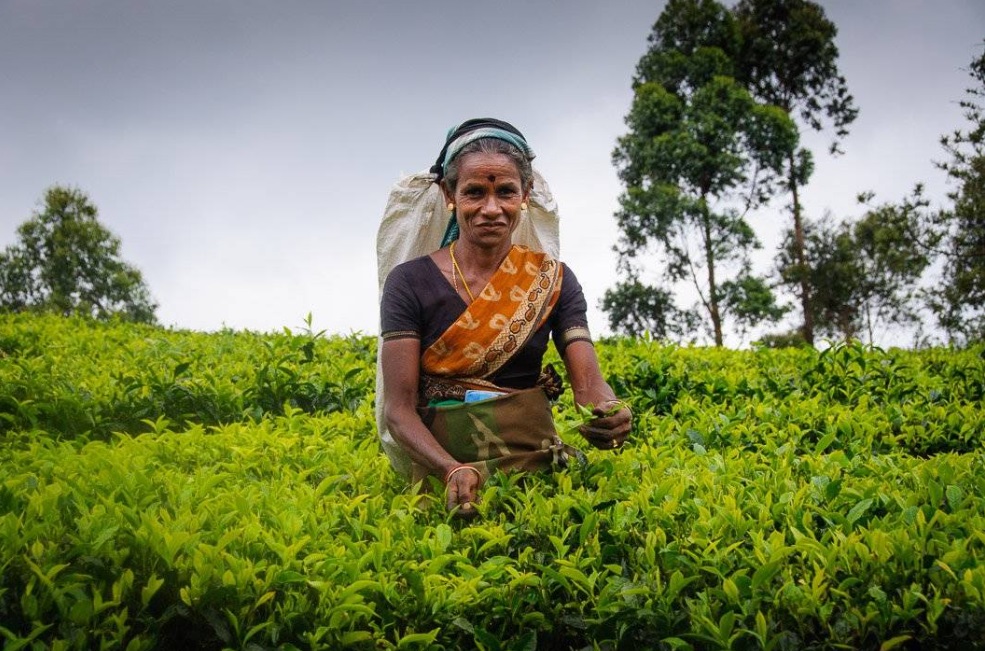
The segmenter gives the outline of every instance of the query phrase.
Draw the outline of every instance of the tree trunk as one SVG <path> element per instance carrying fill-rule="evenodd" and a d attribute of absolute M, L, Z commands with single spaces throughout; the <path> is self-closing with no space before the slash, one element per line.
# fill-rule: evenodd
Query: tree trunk
<path fill-rule="evenodd" d="M 709 293 L 708 309 L 712 322 L 716 347 L 723 347 L 722 325 L 717 290 L 715 268 L 715 258 L 712 241 L 711 224 L 708 215 L 707 205 L 703 195 L 702 200 L 704 239 L 706 261 L 708 277 Z"/>
<path fill-rule="evenodd" d="M 796 261 L 799 269 L 800 285 L 800 297 L 803 316 L 802 336 L 808 345 L 814 346 L 814 320 L 812 307 L 809 277 L 805 251 L 805 237 L 798 192 L 797 175 L 793 153 L 789 158 L 789 185 L 792 195 L 792 204 L 794 223 L 794 240 Z"/>

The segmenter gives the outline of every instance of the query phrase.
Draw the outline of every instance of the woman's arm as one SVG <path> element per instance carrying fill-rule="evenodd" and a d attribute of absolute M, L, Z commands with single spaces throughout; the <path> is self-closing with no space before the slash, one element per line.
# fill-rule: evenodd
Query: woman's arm
<path fill-rule="evenodd" d="M 424 425 L 417 411 L 420 356 L 420 342 L 416 337 L 383 341 L 380 352 L 385 395 L 384 414 L 388 429 L 398 443 L 416 463 L 423 466 L 443 478 L 453 468 L 462 465 L 443 448 Z M 479 474 L 471 471 L 455 472 L 447 486 L 447 505 L 449 509 L 460 506 L 462 515 L 474 513 L 473 503 L 477 501 L 477 492 L 481 482 Z"/>
<path fill-rule="evenodd" d="M 609 449 L 621 446 L 629 435 L 631 428 L 631 412 L 625 405 L 613 414 L 605 415 L 612 409 L 622 404 L 603 377 L 599 365 L 594 347 L 589 341 L 577 340 L 565 346 L 563 358 L 572 386 L 575 402 L 580 405 L 592 404 L 597 417 L 589 423 L 580 428 L 581 433 L 594 446 L 601 449 Z"/>

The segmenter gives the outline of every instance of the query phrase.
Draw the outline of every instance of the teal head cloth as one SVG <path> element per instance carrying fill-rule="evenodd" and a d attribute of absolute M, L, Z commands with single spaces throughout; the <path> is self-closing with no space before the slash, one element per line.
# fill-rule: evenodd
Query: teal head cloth
<path fill-rule="evenodd" d="M 536 156 L 520 131 L 507 122 L 491 118 L 478 118 L 468 120 L 449 130 L 443 147 L 430 171 L 436 175 L 435 182 L 441 182 L 449 164 L 467 144 L 483 138 L 493 138 L 505 141 L 516 147 L 530 160 Z M 456 218 L 453 212 L 442 242 L 442 247 L 457 239 L 459 234 Z"/>

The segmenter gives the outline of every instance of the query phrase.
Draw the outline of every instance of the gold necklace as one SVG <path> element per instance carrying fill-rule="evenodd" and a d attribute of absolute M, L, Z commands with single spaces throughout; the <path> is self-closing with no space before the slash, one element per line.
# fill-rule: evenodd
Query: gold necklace
<path fill-rule="evenodd" d="M 474 297 L 458 264 L 454 254 L 454 249 L 456 242 L 452 242 L 449 249 L 451 260 L 453 264 L 453 284 L 457 293 L 458 290 L 456 276 L 456 272 L 461 278 L 465 289 L 472 303 L 475 301 Z"/>

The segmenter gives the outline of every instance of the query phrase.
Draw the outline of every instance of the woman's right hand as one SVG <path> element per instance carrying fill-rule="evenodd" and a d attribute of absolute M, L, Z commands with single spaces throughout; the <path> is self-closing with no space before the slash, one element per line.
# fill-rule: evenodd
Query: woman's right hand
<path fill-rule="evenodd" d="M 632 425 L 632 414 L 629 408 L 622 401 L 614 399 L 602 403 L 593 409 L 594 418 L 580 428 L 581 433 L 591 444 L 600 449 L 617 449 L 623 445 L 630 433 Z"/>
<path fill-rule="evenodd" d="M 457 467 L 449 472 L 446 487 L 446 505 L 449 511 L 453 511 L 456 516 L 467 519 L 471 519 L 479 515 L 476 506 L 479 498 L 478 493 L 482 483 L 482 477 L 478 470 L 471 466 L 466 465 Z"/>

